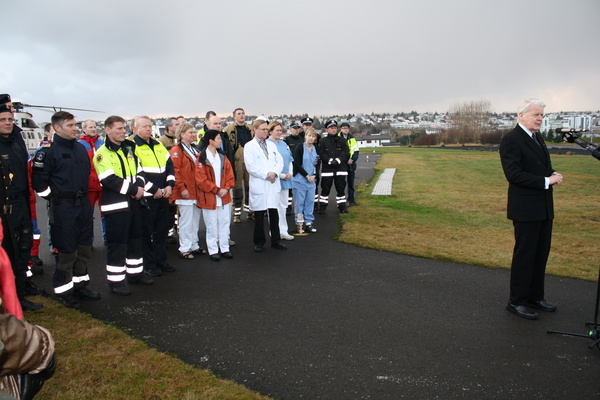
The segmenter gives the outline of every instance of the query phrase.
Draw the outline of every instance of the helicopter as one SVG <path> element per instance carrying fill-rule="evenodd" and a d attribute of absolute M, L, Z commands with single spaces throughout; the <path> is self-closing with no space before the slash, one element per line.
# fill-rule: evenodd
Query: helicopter
<path fill-rule="evenodd" d="M 52 110 L 55 112 L 65 110 L 96 112 L 102 113 L 104 111 L 91 110 L 75 108 L 48 106 L 31 105 L 16 101 L 13 101 L 12 104 L 15 111 L 14 115 L 15 123 L 22 131 L 21 133 L 26 145 L 28 153 L 32 154 L 39 148 L 41 143 L 44 139 L 44 129 L 38 126 L 33 119 L 33 115 L 31 113 L 24 111 L 24 108 L 29 108 L 45 110 Z"/>

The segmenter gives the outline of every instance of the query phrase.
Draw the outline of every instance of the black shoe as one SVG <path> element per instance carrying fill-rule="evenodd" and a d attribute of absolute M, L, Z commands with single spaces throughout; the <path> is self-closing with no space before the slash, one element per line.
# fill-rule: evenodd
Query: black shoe
<path fill-rule="evenodd" d="M 538 318 L 538 314 L 530 309 L 530 308 L 524 305 L 516 305 L 509 302 L 507 306 L 506 307 L 507 310 L 523 318 L 528 319 L 535 320 Z"/>
<path fill-rule="evenodd" d="M 314 225 L 310 224 L 306 224 L 308 225 L 305 225 L 305 232 L 312 233 L 316 233 L 317 231 L 317 229 L 312 226 Z"/>
<path fill-rule="evenodd" d="M 129 288 L 127 286 L 123 285 L 124 286 L 113 287 L 115 288 L 110 288 L 110 291 L 115 294 L 118 295 L 123 296 L 127 296 L 131 294 L 131 292 Z"/>
<path fill-rule="evenodd" d="M 228 258 L 229 259 L 233 258 L 233 256 L 231 252 L 225 252 L 221 254 L 224 258 Z"/>
<path fill-rule="evenodd" d="M 255 245 L 254 247 L 254 251 L 257 252 L 262 252 L 263 250 L 263 246 L 259 245 Z"/>
<path fill-rule="evenodd" d="M 154 280 L 142 274 L 140 278 L 134 279 L 127 278 L 127 282 L 130 284 L 139 285 L 150 285 L 154 284 Z"/>
<path fill-rule="evenodd" d="M 29 279 L 27 279 L 25 285 L 25 294 L 34 296 L 37 295 L 46 295 L 46 290 L 42 288 L 38 288 L 36 284 L 32 281 Z"/>
<path fill-rule="evenodd" d="M 157 277 L 162 275 L 162 271 L 160 269 L 156 268 L 154 269 L 145 269 L 144 272 L 147 275 L 151 277 Z"/>
<path fill-rule="evenodd" d="M 43 261 L 37 255 L 35 256 L 31 256 L 30 259 L 31 263 L 35 266 L 43 266 Z"/>
<path fill-rule="evenodd" d="M 213 254 L 209 256 L 212 261 L 219 261 L 221 257 L 220 256 L 219 254 Z"/>
<path fill-rule="evenodd" d="M 355 202 L 356 201 L 352 201 L 350 202 L 349 202 L 348 206 L 359 206 L 359 203 Z"/>
<path fill-rule="evenodd" d="M 35 311 L 40 309 L 44 307 L 42 304 L 38 304 L 30 301 L 24 298 L 23 299 L 19 299 L 21 306 L 22 310 L 25 311 Z"/>
<path fill-rule="evenodd" d="M 60 302 L 65 306 L 69 308 L 75 309 L 79 309 L 81 308 L 81 304 L 73 294 L 68 294 L 66 295 L 58 295 L 57 297 Z"/>
<path fill-rule="evenodd" d="M 254 220 L 255 216 L 254 217 L 254 212 L 247 212 L 247 216 L 246 216 L 248 220 Z"/>
<path fill-rule="evenodd" d="M 349 213 L 349 210 L 345 207 L 339 207 L 339 212 L 343 214 L 344 213 Z"/>
<path fill-rule="evenodd" d="M 276 249 L 283 250 L 287 250 L 287 246 L 286 246 L 280 242 L 274 242 L 276 243 L 272 243 L 271 247 Z"/>
<path fill-rule="evenodd" d="M 553 312 L 557 310 L 557 306 L 542 299 L 543 300 L 533 301 L 528 301 L 528 306 L 537 309 L 548 312 Z"/>
<path fill-rule="evenodd" d="M 166 244 L 177 244 L 178 242 L 177 238 L 176 238 L 173 236 L 168 236 L 166 240 Z"/>
<path fill-rule="evenodd" d="M 75 291 L 75 295 L 80 299 L 98 300 L 101 299 L 101 294 L 98 292 L 92 291 L 86 287 Z"/>
<path fill-rule="evenodd" d="M 173 266 L 169 264 L 166 264 L 162 266 L 161 265 L 160 270 L 163 272 L 171 272 L 176 271 L 176 267 Z"/>

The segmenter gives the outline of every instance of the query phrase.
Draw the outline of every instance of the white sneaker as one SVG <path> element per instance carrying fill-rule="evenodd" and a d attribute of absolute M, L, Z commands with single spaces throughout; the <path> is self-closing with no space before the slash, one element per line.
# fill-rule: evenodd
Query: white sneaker
<path fill-rule="evenodd" d="M 282 234 L 280 235 L 281 239 L 290 241 L 293 240 L 294 240 L 294 236 L 287 234 Z"/>

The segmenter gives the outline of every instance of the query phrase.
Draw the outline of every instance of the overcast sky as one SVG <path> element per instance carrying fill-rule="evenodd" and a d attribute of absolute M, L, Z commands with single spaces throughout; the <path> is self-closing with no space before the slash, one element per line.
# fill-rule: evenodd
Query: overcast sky
<path fill-rule="evenodd" d="M 303 0 L 299 1 L 239 0 L 199 1 L 145 1 L 19 0 L 3 7 L 3 45 L 0 49 L 0 93 L 6 92 L 25 103 L 95 109 L 107 112 L 92 116 L 101 120 L 114 113 L 128 118 L 141 113 L 155 116 L 202 115 L 209 109 L 225 115 L 240 106 L 253 115 L 298 114 L 325 115 L 367 112 L 428 111 L 446 112 L 455 103 L 483 99 L 490 100 L 494 112 L 515 111 L 517 104 L 526 97 L 538 97 L 547 103 L 546 111 L 600 110 L 600 0 L 503 0 L 499 1 L 453 0 Z M 33 111 L 39 121 L 50 119 L 40 111 Z M 77 112 L 78 119 L 93 115 Z"/>

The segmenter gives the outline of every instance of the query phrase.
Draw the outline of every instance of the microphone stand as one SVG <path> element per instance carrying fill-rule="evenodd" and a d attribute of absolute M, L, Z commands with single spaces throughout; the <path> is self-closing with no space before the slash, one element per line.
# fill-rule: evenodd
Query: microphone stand
<path fill-rule="evenodd" d="M 588 346 L 588 348 L 592 349 L 597 346 L 600 350 L 600 332 L 598 322 L 600 303 L 600 267 L 599 270 L 596 298 L 594 320 L 593 322 L 586 322 L 585 325 L 591 328 L 587 334 L 582 334 L 567 332 L 552 330 L 548 330 L 547 333 L 552 334 L 558 334 L 571 336 L 588 338 L 593 341 Z M 576 143 L 583 148 L 591 152 L 596 159 L 600 160 L 600 147 L 581 139 L 575 134 L 575 130 L 569 130 L 567 131 L 563 131 L 563 139 L 570 143 Z"/>

